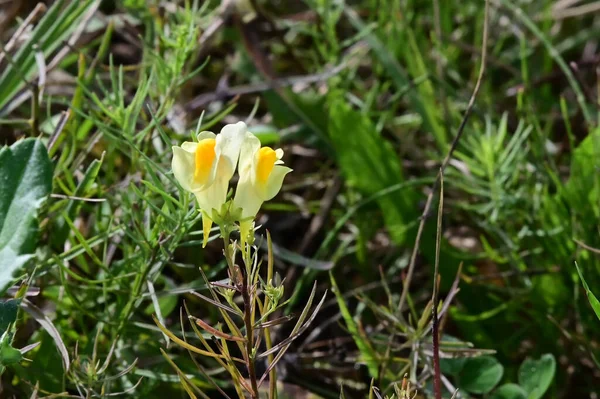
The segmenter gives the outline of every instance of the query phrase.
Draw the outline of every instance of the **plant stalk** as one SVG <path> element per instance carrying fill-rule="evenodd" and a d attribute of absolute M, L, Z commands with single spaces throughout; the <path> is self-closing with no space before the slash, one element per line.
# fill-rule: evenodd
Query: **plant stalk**
<path fill-rule="evenodd" d="M 242 294 L 244 305 L 244 321 L 246 329 L 246 335 L 247 367 L 253 393 L 251 391 L 252 398 L 258 399 L 258 389 L 255 366 L 255 362 L 253 350 L 253 346 L 254 346 L 251 303 L 249 288 L 249 275 L 247 278 L 243 279 Z"/>

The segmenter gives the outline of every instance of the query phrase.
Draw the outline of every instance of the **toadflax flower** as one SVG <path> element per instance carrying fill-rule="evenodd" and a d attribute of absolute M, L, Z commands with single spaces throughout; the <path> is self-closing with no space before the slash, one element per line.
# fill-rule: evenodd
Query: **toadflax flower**
<path fill-rule="evenodd" d="M 279 149 L 275 150 L 267 146 L 261 147 L 260 140 L 250 132 L 246 132 L 241 148 L 238 171 L 240 177 L 234 198 L 234 208 L 241 208 L 240 235 L 243 247 L 249 232 L 252 227 L 252 221 L 258 212 L 263 202 L 271 199 L 280 191 L 285 175 L 289 173 L 291 169 L 282 165 L 283 150 Z"/>
<path fill-rule="evenodd" d="M 213 210 L 220 210 L 226 199 L 230 179 L 234 174 L 243 141 L 247 138 L 247 128 L 244 122 L 226 125 L 217 136 L 211 132 L 205 131 L 198 134 L 198 142 L 185 142 L 180 146 L 173 146 L 173 154 L 172 167 L 175 178 L 184 189 L 193 193 L 196 198 L 202 213 L 204 237 L 203 246 L 206 246 L 213 220 Z"/>

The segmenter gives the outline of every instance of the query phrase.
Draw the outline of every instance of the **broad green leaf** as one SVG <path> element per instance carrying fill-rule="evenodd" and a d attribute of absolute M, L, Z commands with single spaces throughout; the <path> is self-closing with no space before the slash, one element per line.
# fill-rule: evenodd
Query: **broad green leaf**
<path fill-rule="evenodd" d="M 585 279 L 584 278 L 582 273 L 579 267 L 576 262 L 576 267 L 583 285 L 585 290 L 585 292 L 589 302 L 597 317 L 600 319 L 600 302 L 597 298 L 591 291 Z"/>
<path fill-rule="evenodd" d="M 468 359 L 467 357 L 457 357 L 453 358 L 440 358 L 440 366 L 442 374 L 456 377 L 460 373 Z M 441 341 L 447 345 L 450 345 L 454 343 L 458 344 L 462 342 L 459 339 L 452 335 L 444 334 L 442 337 Z"/>
<path fill-rule="evenodd" d="M 490 399 L 527 399 L 527 394 L 523 388 L 516 384 L 510 383 L 501 386 L 495 390 L 493 392 L 490 396 Z"/>
<path fill-rule="evenodd" d="M 519 369 L 518 376 L 519 383 L 528 394 L 527 399 L 540 399 L 548 389 L 552 382 L 553 381 L 556 369 L 556 362 L 554 356 L 551 354 L 545 354 L 538 360 L 528 358 L 524 361 Z"/>
<path fill-rule="evenodd" d="M 37 209 L 50 193 L 52 186 L 52 165 L 45 147 L 39 140 L 30 138 L 18 142 L 9 147 L 0 148 L 0 294 L 4 292 L 27 261 L 33 257 L 36 246 L 38 227 L 36 220 Z"/>
<path fill-rule="evenodd" d="M 464 367 L 465 363 L 467 362 L 467 358 L 462 357 L 460 358 L 444 358 L 440 359 L 440 364 L 441 372 L 445 375 L 455 376 L 460 374 L 460 373 Z"/>
<path fill-rule="evenodd" d="M 11 323 L 16 322 L 20 299 L 9 299 L 0 303 L 0 335 L 4 334 L 8 329 Z"/>
<path fill-rule="evenodd" d="M 373 195 L 379 191 L 403 181 L 402 167 L 398 156 L 390 144 L 378 134 L 374 125 L 368 117 L 352 109 L 344 100 L 340 93 L 331 93 L 330 98 L 331 102 L 330 106 L 329 135 L 337 157 L 337 161 L 348 184 L 356 188 L 367 195 Z M 413 220 L 414 206 L 414 194 L 411 189 L 406 190 L 381 197 L 377 201 L 382 211 L 386 225 L 394 241 L 399 245 L 404 241 L 406 224 Z"/>
<path fill-rule="evenodd" d="M 587 203 L 597 216 L 599 211 L 597 204 L 587 202 L 598 198 L 599 182 L 600 184 L 595 161 L 600 155 L 600 129 L 596 129 L 589 134 L 572 152 L 569 178 L 564 186 L 563 196 L 568 199 L 570 203 L 575 204 Z"/>
<path fill-rule="evenodd" d="M 70 365 L 70 358 L 67 349 L 59 332 L 53 322 L 45 315 L 43 311 L 25 298 L 21 306 L 36 322 L 40 324 L 53 340 L 59 353 L 61 355 L 63 363 L 63 371 L 68 372 Z"/>
<path fill-rule="evenodd" d="M 502 377 L 504 371 L 503 367 L 494 357 L 488 356 L 479 357 L 468 359 L 461 371 L 459 375 L 459 388 L 463 389 L 471 393 L 478 394 L 484 394 L 489 392 L 498 384 Z"/>

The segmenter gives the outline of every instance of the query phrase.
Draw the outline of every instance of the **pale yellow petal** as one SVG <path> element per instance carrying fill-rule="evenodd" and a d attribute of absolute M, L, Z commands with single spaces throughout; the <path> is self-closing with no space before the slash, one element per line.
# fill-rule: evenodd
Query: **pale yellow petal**
<path fill-rule="evenodd" d="M 205 211 L 202 211 L 203 234 L 203 249 L 207 245 L 213 221 L 212 220 Z"/>
<path fill-rule="evenodd" d="M 284 177 L 293 170 L 285 166 L 275 165 L 270 175 L 265 187 L 263 200 L 267 201 L 275 197 L 280 190 L 282 186 Z"/>
<path fill-rule="evenodd" d="M 201 131 L 197 136 L 197 141 L 200 142 L 201 140 L 208 139 L 215 139 L 216 137 L 216 136 L 213 132 L 207 131 Z"/>
<path fill-rule="evenodd" d="M 241 147 L 238 170 L 240 177 L 234 198 L 234 207 L 242 209 L 242 218 L 255 217 L 264 201 L 271 199 L 280 191 L 285 175 L 292 170 L 282 165 L 283 150 L 280 149 L 274 150 L 268 147 L 261 148 L 259 139 L 251 133 L 247 132 Z"/>
<path fill-rule="evenodd" d="M 248 175 L 238 182 L 234 198 L 234 207 L 238 208 L 242 208 L 242 218 L 254 217 L 258 213 L 263 201 L 259 196 Z"/>
<path fill-rule="evenodd" d="M 219 161 L 219 174 L 224 178 L 231 179 L 235 171 L 243 142 L 246 136 L 247 128 L 245 122 L 237 122 L 239 123 L 226 125 L 216 139 L 216 155 Z"/>
<path fill-rule="evenodd" d="M 187 152 L 192 153 L 192 154 L 195 153 L 198 143 L 196 142 L 189 142 L 185 141 L 187 142 L 182 143 L 181 148 Z"/>
<path fill-rule="evenodd" d="M 247 176 L 249 177 L 256 168 L 257 156 L 256 158 L 257 153 L 260 149 L 260 140 L 250 132 L 246 132 L 243 143 L 242 143 L 240 152 L 238 172 L 241 178 Z"/>
<path fill-rule="evenodd" d="M 213 209 L 219 211 L 223 203 L 225 203 L 227 193 L 229 184 L 229 180 L 217 178 L 211 185 L 200 190 L 194 191 L 198 203 L 201 210 L 205 211 L 210 216 L 212 216 Z"/>
<path fill-rule="evenodd" d="M 210 158 L 209 164 L 199 164 L 206 155 L 204 155 L 202 150 L 206 149 L 206 145 L 201 144 L 207 142 L 204 140 L 215 140 L 215 134 L 209 131 L 205 131 L 198 134 L 198 142 L 183 142 L 180 148 L 187 153 L 192 155 L 194 158 L 194 169 L 191 175 L 192 177 L 187 180 L 188 184 L 186 190 L 191 191 L 201 190 L 211 184 L 215 178 L 217 167 L 217 158 L 212 156 Z"/>
<path fill-rule="evenodd" d="M 172 149 L 173 151 L 172 168 L 175 178 L 184 189 L 191 192 L 193 189 L 193 180 L 195 168 L 195 164 L 194 153 L 186 151 L 181 147 L 175 146 Z"/>

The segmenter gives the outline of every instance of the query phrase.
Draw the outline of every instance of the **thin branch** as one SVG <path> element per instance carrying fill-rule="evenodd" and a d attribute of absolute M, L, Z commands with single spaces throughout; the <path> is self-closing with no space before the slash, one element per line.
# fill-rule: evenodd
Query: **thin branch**
<path fill-rule="evenodd" d="M 246 336 L 247 368 L 252 389 L 251 396 L 254 399 L 258 399 L 259 395 L 255 363 L 253 331 L 251 298 L 250 289 L 250 275 L 243 279 L 243 283 L 241 289 L 244 305 L 244 322 L 246 329 Z"/>
<path fill-rule="evenodd" d="M 433 351 L 434 379 L 434 391 L 435 399 L 442 399 L 441 388 L 441 379 L 439 353 L 439 324 L 437 308 L 438 308 L 439 272 L 439 260 L 441 241 L 442 222 L 443 202 L 443 174 L 440 172 L 440 197 L 438 209 L 437 225 L 435 258 L 434 273 L 433 278 L 434 282 L 432 298 L 432 329 Z"/>
<path fill-rule="evenodd" d="M 4 59 L 6 53 L 12 51 L 23 34 L 31 24 L 35 22 L 47 9 L 46 5 L 42 3 L 38 3 L 36 6 L 20 25 L 6 45 L 0 51 L 0 64 Z"/>
<path fill-rule="evenodd" d="M 38 69 L 38 80 L 37 84 L 38 90 L 38 97 L 37 102 L 41 103 L 47 79 L 47 68 L 43 52 L 38 49 L 40 48 L 36 45 L 34 45 L 33 48 L 35 52 L 34 56 Z"/>
<path fill-rule="evenodd" d="M 573 239 L 579 246 L 591 252 L 598 254 L 600 254 L 600 249 L 595 248 L 588 245 L 576 239 Z"/>
<path fill-rule="evenodd" d="M 48 141 L 48 149 L 51 156 L 56 152 L 56 148 L 54 148 L 55 144 L 56 144 L 59 137 L 63 131 L 69 119 L 71 113 L 70 109 L 62 112 L 59 120 L 55 128 Z"/>
<path fill-rule="evenodd" d="M 489 24 L 489 0 L 485 0 L 485 4 L 481 62 L 479 73 L 475 86 L 464 115 L 456 135 L 446 156 L 442 163 L 431 191 L 428 196 L 423 213 L 422 213 L 413 250 L 411 256 L 406 277 L 404 281 L 402 292 L 398 307 L 398 312 L 401 312 L 407 297 L 415 266 L 421 239 L 426 221 L 428 217 L 435 193 L 440 182 L 440 180 L 457 146 L 472 112 L 477 95 L 479 91 L 484 76 L 486 65 Z"/>
<path fill-rule="evenodd" d="M 558 20 L 581 16 L 587 14 L 592 14 L 597 13 L 600 9 L 600 2 L 593 2 L 595 3 L 584 4 L 580 6 L 572 7 L 561 9 L 557 9 L 555 8 L 552 12 L 552 17 L 554 20 Z M 545 17 L 541 14 L 536 16 L 536 20 L 541 20 Z"/>
<path fill-rule="evenodd" d="M 480 282 L 489 280 L 500 279 L 504 279 L 509 278 L 515 276 L 532 276 L 549 274 L 556 273 L 560 272 L 560 267 L 555 266 L 548 268 L 534 268 L 526 270 L 511 270 L 483 275 L 479 275 L 464 277 L 470 282 Z M 597 253 L 600 253 L 599 249 Z"/>
<path fill-rule="evenodd" d="M 86 13 L 82 18 L 79 23 L 75 28 L 69 39 L 48 64 L 47 69 L 52 70 L 60 63 L 73 47 L 77 42 L 84 32 L 90 21 L 96 13 L 97 10 L 100 5 L 100 1 L 96 0 L 89 8 Z"/>
<path fill-rule="evenodd" d="M 198 42 L 198 46 L 201 50 L 215 34 L 222 27 L 229 18 L 234 9 L 235 2 L 231 0 L 224 0 L 216 12 L 216 16 L 212 20 L 213 22 L 204 30 L 203 34 L 199 37 Z"/>
<path fill-rule="evenodd" d="M 107 200 L 104 198 L 86 198 L 82 197 L 65 195 L 61 194 L 51 194 L 51 198 L 56 198 L 74 200 L 89 202 L 95 203 L 104 202 Z"/>

